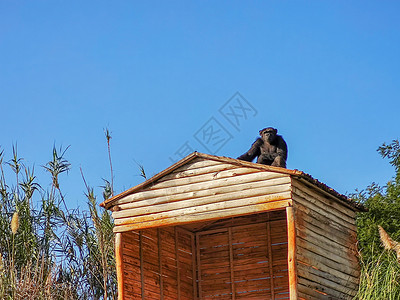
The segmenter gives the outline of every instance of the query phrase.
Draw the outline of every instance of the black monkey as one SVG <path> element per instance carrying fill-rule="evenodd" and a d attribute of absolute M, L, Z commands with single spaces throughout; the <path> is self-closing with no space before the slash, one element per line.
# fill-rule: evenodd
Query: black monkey
<path fill-rule="evenodd" d="M 268 165 L 281 167 L 286 168 L 287 152 L 287 145 L 281 135 L 277 135 L 277 129 L 270 127 L 263 129 L 259 131 L 261 137 L 256 140 L 248 151 L 242 155 L 238 157 L 238 159 L 251 162 L 257 156 L 257 163 Z"/>

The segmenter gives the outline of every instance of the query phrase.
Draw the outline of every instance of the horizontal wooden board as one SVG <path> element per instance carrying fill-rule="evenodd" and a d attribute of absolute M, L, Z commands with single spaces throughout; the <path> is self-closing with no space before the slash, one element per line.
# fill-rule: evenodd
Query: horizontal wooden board
<path fill-rule="evenodd" d="M 311 250 L 315 252 L 337 261 L 346 265 L 354 265 L 354 268 L 359 268 L 358 263 L 358 259 L 356 256 L 356 237 L 352 230 L 347 230 L 341 223 L 333 224 L 328 214 L 322 214 L 307 208 L 297 202 L 297 211 L 298 215 L 297 228 L 297 235 L 301 243 L 308 243 Z M 311 204 L 305 204 L 312 208 L 313 208 Z M 297 200 L 296 195 L 293 199 Z M 327 230 L 334 228 L 336 230 Z M 322 224 L 319 227 L 318 224 Z"/>
<path fill-rule="evenodd" d="M 339 224 L 332 224 L 327 216 L 318 216 L 312 212 L 310 214 L 310 210 L 297 204 L 297 223 L 296 223 L 298 232 L 305 235 L 310 234 L 315 237 L 315 235 L 321 236 L 326 239 L 330 242 L 336 243 L 342 247 L 342 249 L 346 249 L 345 252 L 352 251 L 355 249 L 355 242 L 356 238 L 354 232 L 347 230 L 346 227 L 342 226 Z"/>
<path fill-rule="evenodd" d="M 355 230 L 347 224 L 342 223 L 338 220 L 331 216 L 328 212 L 320 211 L 309 203 L 305 202 L 300 202 L 298 197 L 294 195 L 292 200 L 297 201 L 295 205 L 301 212 L 300 214 L 305 214 L 305 218 L 298 221 L 299 226 L 306 226 L 305 222 L 313 224 L 317 226 L 321 223 L 321 229 L 325 229 L 327 234 L 328 234 L 338 242 L 345 246 L 348 246 L 350 241 L 355 241 L 357 234 Z M 332 235 L 336 233 L 336 235 Z"/>
<path fill-rule="evenodd" d="M 227 187 L 236 185 L 243 189 L 240 185 L 256 182 L 265 181 L 264 185 L 282 184 L 282 181 L 279 181 L 280 178 L 289 178 L 289 176 L 275 173 L 257 172 L 248 173 L 248 170 L 243 170 L 243 172 L 247 171 L 247 173 L 241 174 L 225 171 L 223 178 L 216 178 L 212 175 L 211 178 L 196 178 L 196 181 L 192 178 L 183 178 L 177 182 L 169 182 L 171 186 L 157 189 L 154 187 L 148 189 L 125 197 L 116 202 L 117 206 L 116 210 L 121 210 L 129 208 L 141 207 L 157 203 L 164 203 L 167 199 L 161 197 L 184 194 L 180 197 L 184 199 L 198 195 L 202 196 L 201 192 L 206 188 L 211 189 Z"/>
<path fill-rule="evenodd" d="M 293 193 L 301 198 L 306 199 L 317 207 L 321 209 L 329 211 L 331 215 L 336 217 L 340 219 L 345 222 L 349 223 L 349 225 L 354 225 L 354 222 L 356 213 L 352 210 L 340 202 L 335 198 L 331 196 L 328 196 L 324 193 L 318 192 L 318 190 L 310 188 L 294 179 L 293 178 L 292 185 Z"/>
<path fill-rule="evenodd" d="M 204 212 L 221 210 L 238 207 L 246 208 L 246 206 L 263 203 L 274 202 L 282 200 L 289 200 L 291 195 L 290 192 L 278 192 L 268 195 L 261 195 L 263 191 L 256 190 L 251 193 L 258 196 L 252 196 L 247 198 L 239 193 L 235 194 L 235 197 L 228 197 L 220 196 L 210 197 L 205 200 L 202 198 L 194 200 L 191 200 L 192 206 L 181 208 L 178 207 L 174 210 L 156 213 L 142 216 L 138 216 L 119 218 L 115 218 L 115 226 L 122 225 L 163 219 L 165 218 L 169 218 L 181 215 L 185 215 L 196 214 Z"/>
<path fill-rule="evenodd" d="M 321 285 L 325 286 L 343 293 L 350 293 L 354 296 L 358 288 L 358 282 L 353 282 L 349 281 L 345 278 L 338 277 L 333 275 L 329 272 L 324 272 L 320 270 L 312 268 L 298 268 L 298 276 L 299 276 L 321 283 Z"/>
<path fill-rule="evenodd" d="M 179 172 L 191 169 L 191 170 L 201 168 L 218 165 L 222 164 L 220 163 L 222 162 L 211 160 L 206 160 L 202 158 L 196 158 L 191 161 L 181 166 L 173 171 L 172 173 L 179 173 Z"/>
<path fill-rule="evenodd" d="M 344 292 L 342 292 L 327 286 L 327 285 L 322 283 L 322 285 L 320 280 L 315 281 L 308 279 L 308 276 L 306 277 L 299 276 L 299 286 L 300 286 L 304 285 L 309 287 L 310 288 L 309 292 L 313 290 L 315 296 L 319 295 L 318 298 L 307 298 L 310 299 L 349 299 L 349 300 L 353 298 L 354 294 L 350 289 L 345 289 L 343 286 Z M 305 296 L 300 293 L 300 297 L 304 297 Z"/>
<path fill-rule="evenodd" d="M 351 299 L 351 296 L 355 294 L 358 288 L 358 284 L 359 268 L 358 261 L 352 249 L 356 244 L 353 235 L 348 234 L 335 230 L 331 231 L 327 230 L 332 224 L 329 213 L 322 213 L 322 210 L 315 209 L 309 201 L 306 205 L 312 209 L 306 209 L 297 202 L 298 211 L 305 212 L 297 215 L 298 219 L 297 236 L 296 242 L 297 246 L 297 262 L 299 294 L 299 298 L 312 299 L 318 295 L 318 299 Z M 343 226 L 346 222 L 340 224 L 338 219 L 334 226 Z M 299 200 L 294 195 L 294 201 Z M 321 222 L 324 218 L 326 222 Z M 303 283 L 306 287 L 302 286 Z"/>
<path fill-rule="evenodd" d="M 183 227 L 188 229 L 193 232 L 198 232 L 221 228 L 225 228 L 231 226 L 245 226 L 251 224 L 255 224 L 269 221 L 280 220 L 285 219 L 286 215 L 284 210 L 277 210 L 275 211 L 257 213 L 250 215 L 241 216 L 237 217 L 232 217 L 216 220 L 201 222 L 193 223 L 184 225 Z"/>
<path fill-rule="evenodd" d="M 201 168 L 199 165 L 196 169 L 191 166 L 186 166 L 186 168 L 178 170 L 173 171 L 173 172 L 161 178 L 158 182 L 163 182 L 176 179 L 183 178 L 191 177 L 206 174 L 212 174 L 223 171 L 228 170 L 236 169 L 239 167 L 237 166 L 223 163 L 215 164 L 210 165 L 208 161 L 202 161 L 204 162 L 199 162 L 199 164 L 204 164 Z"/>
<path fill-rule="evenodd" d="M 155 196 L 150 199 L 118 206 L 121 210 L 113 211 L 113 218 L 120 218 L 128 216 L 144 215 L 154 213 L 173 210 L 175 209 L 195 206 L 198 203 L 211 203 L 219 201 L 225 201 L 230 199 L 247 198 L 260 195 L 267 195 L 282 192 L 290 191 L 290 178 L 283 178 L 279 178 L 268 181 L 259 181 L 243 184 L 235 184 L 228 186 L 213 188 L 208 185 L 204 185 L 200 191 L 192 191 L 179 194 L 180 190 L 173 194 L 171 193 L 164 196 Z"/>
<path fill-rule="evenodd" d="M 335 232 L 324 231 L 324 228 L 320 228 L 313 224 L 319 224 L 315 222 L 312 224 L 313 219 L 305 221 L 304 218 L 301 223 L 299 222 L 297 229 L 297 235 L 305 240 L 309 241 L 309 242 L 319 246 L 324 249 L 335 254 L 350 260 L 358 264 L 358 260 L 355 254 L 354 250 L 356 246 L 356 241 L 347 236 L 346 240 L 344 236 L 335 235 Z"/>
<path fill-rule="evenodd" d="M 228 181 L 233 178 L 240 177 L 243 175 L 249 174 L 260 173 L 259 171 L 253 169 L 245 168 L 238 168 L 232 167 L 231 169 L 225 170 L 218 172 L 208 174 L 196 175 L 198 176 L 185 177 L 167 180 L 162 178 L 145 189 L 137 192 L 133 194 L 129 194 L 122 198 L 116 201 L 115 204 L 122 204 L 140 200 L 149 199 L 149 195 L 153 195 L 155 193 L 160 193 L 160 196 L 164 195 L 165 190 L 174 192 L 174 189 L 179 188 L 187 189 L 189 185 L 191 187 L 196 188 L 196 184 L 201 184 L 207 182 L 217 181 L 217 184 L 223 184 L 224 181 Z M 271 177 L 282 177 L 282 175 L 275 175 L 275 176 L 271 174 Z"/>
<path fill-rule="evenodd" d="M 131 220 L 132 224 L 114 226 L 114 232 L 124 232 L 144 228 L 158 227 L 163 226 L 180 225 L 197 222 L 213 220 L 217 220 L 223 218 L 241 216 L 256 213 L 281 209 L 286 207 L 292 204 L 290 199 L 283 200 L 256 204 L 253 205 L 241 206 L 230 208 L 225 208 L 222 210 L 207 210 L 203 212 L 190 215 L 184 215 L 176 216 L 159 220 L 153 220 L 136 223 L 134 219 Z"/>
<path fill-rule="evenodd" d="M 298 290 L 299 294 L 299 300 L 311 300 L 316 299 L 325 300 L 342 299 L 346 299 L 350 300 L 351 298 L 352 297 L 344 298 L 338 298 L 321 291 L 319 291 L 313 288 L 313 282 L 309 283 L 307 280 L 303 280 L 303 278 L 299 278 Z M 344 295 L 338 295 L 344 297 L 346 296 Z"/>
<path fill-rule="evenodd" d="M 355 211 L 331 196 L 309 187 L 293 179 L 293 204 L 296 210 L 296 231 L 298 283 L 299 299 L 351 299 L 355 294 L 358 288 L 359 265 L 355 250 L 356 242 Z"/>
<path fill-rule="evenodd" d="M 291 180 L 289 175 L 275 172 L 267 172 L 252 168 L 241 167 L 231 164 L 217 164 L 213 162 L 209 165 L 207 160 L 198 160 L 188 165 L 184 166 L 161 178 L 143 191 L 139 191 L 118 200 L 114 208 L 113 217 L 115 221 L 115 232 L 124 232 L 130 230 L 160 226 L 182 225 L 194 222 L 217 220 L 221 218 L 232 217 L 281 208 L 291 204 Z M 287 201 L 279 203 L 271 203 L 278 201 Z M 169 182 L 171 186 L 164 186 Z M 160 188 L 158 183 L 163 184 Z"/>

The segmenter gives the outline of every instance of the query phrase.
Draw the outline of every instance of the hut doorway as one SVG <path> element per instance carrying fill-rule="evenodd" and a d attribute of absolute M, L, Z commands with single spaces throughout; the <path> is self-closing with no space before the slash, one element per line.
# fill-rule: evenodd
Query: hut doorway
<path fill-rule="evenodd" d="M 194 223 L 178 226 L 145 229 L 123 233 L 122 240 L 124 275 L 124 299 L 175 300 L 203 300 L 214 299 L 218 300 L 257 299 L 289 299 L 288 259 L 288 245 L 286 213 L 284 209 L 276 211 L 218 220 L 213 222 L 204 222 Z"/>
<path fill-rule="evenodd" d="M 287 260 L 288 247 L 286 217 L 284 210 L 278 212 L 261 214 L 249 217 L 243 217 L 231 220 L 231 224 L 220 228 L 200 231 L 196 233 L 196 249 L 198 293 L 199 299 L 289 299 L 288 267 Z"/>

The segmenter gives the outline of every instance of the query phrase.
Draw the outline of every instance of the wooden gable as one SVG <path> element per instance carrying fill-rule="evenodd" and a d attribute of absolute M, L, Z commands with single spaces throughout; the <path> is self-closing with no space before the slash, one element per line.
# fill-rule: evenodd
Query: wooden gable
<path fill-rule="evenodd" d="M 176 169 L 132 194 L 126 196 L 113 202 L 112 214 L 115 221 L 115 232 L 122 232 L 140 228 L 146 228 L 181 224 L 225 218 L 282 208 L 291 205 L 291 179 L 289 175 L 276 172 L 270 172 L 253 168 L 230 164 L 198 157 Z"/>

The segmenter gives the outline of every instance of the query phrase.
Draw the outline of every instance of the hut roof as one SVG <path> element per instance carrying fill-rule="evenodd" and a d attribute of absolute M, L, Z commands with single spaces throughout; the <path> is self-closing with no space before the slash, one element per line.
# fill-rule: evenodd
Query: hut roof
<path fill-rule="evenodd" d="M 362 204 L 358 203 L 344 195 L 339 193 L 323 183 L 314 178 L 310 175 L 296 169 L 292 170 L 284 168 L 264 165 L 221 156 L 216 156 L 197 152 L 193 152 L 184 158 L 140 184 L 133 187 L 125 191 L 106 200 L 99 205 L 107 209 L 113 206 L 114 202 L 129 195 L 142 190 L 166 175 L 172 172 L 178 168 L 188 163 L 196 158 L 199 158 L 216 161 L 224 163 L 257 169 L 261 171 L 275 172 L 277 173 L 286 174 L 301 180 L 306 183 L 310 184 L 319 188 L 323 191 L 335 197 L 340 202 L 356 211 L 366 211 L 365 207 Z"/>

